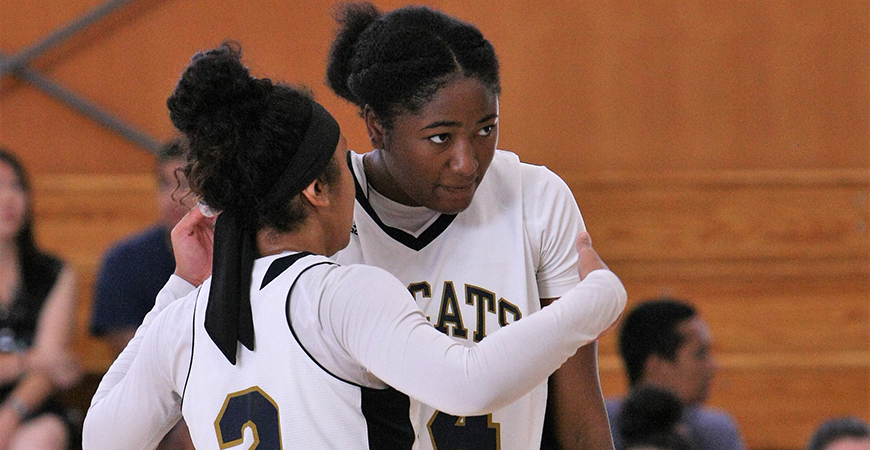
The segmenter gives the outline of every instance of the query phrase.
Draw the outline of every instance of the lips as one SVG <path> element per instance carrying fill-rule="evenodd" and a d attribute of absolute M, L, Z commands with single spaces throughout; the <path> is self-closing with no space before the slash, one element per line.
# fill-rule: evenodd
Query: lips
<path fill-rule="evenodd" d="M 466 191 L 474 188 L 477 184 L 477 178 L 474 178 L 467 182 L 463 182 L 448 184 L 440 184 L 441 187 L 449 191 L 460 192 Z"/>

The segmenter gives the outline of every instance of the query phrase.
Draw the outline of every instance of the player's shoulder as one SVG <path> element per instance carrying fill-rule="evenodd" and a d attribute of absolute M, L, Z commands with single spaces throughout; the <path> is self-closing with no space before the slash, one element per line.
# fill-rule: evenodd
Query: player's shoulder
<path fill-rule="evenodd" d="M 397 278 L 382 268 L 363 264 L 352 264 L 344 265 L 335 263 L 317 269 L 322 272 L 324 285 L 329 286 L 328 290 L 334 290 L 345 294 L 352 295 L 361 292 L 371 293 L 376 292 L 383 293 L 397 291 L 408 292 Z"/>
<path fill-rule="evenodd" d="M 195 313 L 196 304 L 200 299 L 200 295 L 203 291 L 203 287 L 210 283 L 210 279 L 202 286 L 198 287 L 183 297 L 173 301 L 164 307 L 157 316 L 149 327 L 149 333 L 152 329 L 161 337 L 169 341 L 179 338 L 193 328 L 193 317 Z M 206 292 L 206 297 L 201 300 L 204 301 L 207 296 L 207 289 Z"/>
<path fill-rule="evenodd" d="M 515 175 L 520 176 L 520 181 L 525 189 L 537 187 L 545 189 L 549 187 L 554 188 L 561 188 L 568 185 L 555 173 L 546 166 L 534 164 L 522 161 L 517 154 L 504 150 L 496 150 L 490 169 L 498 173 L 510 174 L 511 178 L 516 179 Z"/>

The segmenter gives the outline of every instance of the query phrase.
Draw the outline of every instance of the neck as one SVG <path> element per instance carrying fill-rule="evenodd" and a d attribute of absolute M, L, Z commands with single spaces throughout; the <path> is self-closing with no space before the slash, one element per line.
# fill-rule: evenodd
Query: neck
<path fill-rule="evenodd" d="M 296 230 L 288 232 L 280 232 L 270 228 L 262 229 L 257 233 L 257 248 L 260 256 L 265 256 L 277 254 L 287 251 L 293 251 L 298 252 L 307 251 L 312 253 L 326 255 L 328 250 L 322 238 L 322 233 L 318 233 L 316 229 L 308 225 L 307 219 L 305 224 Z"/>
<path fill-rule="evenodd" d="M 363 156 L 363 164 L 367 181 L 369 186 L 376 191 L 389 199 L 401 204 L 409 206 L 419 206 L 399 185 L 389 171 L 384 160 L 384 150 L 377 149 Z"/>

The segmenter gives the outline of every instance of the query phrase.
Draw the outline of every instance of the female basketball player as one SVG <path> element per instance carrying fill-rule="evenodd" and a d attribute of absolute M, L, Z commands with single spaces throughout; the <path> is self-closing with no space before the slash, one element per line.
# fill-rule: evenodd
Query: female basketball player
<path fill-rule="evenodd" d="M 335 93 L 360 107 L 374 151 L 351 158 L 357 188 L 354 232 L 349 247 L 335 257 L 341 263 L 361 262 L 384 268 L 410 288 L 423 312 L 439 330 L 464 342 L 477 342 L 504 325 L 529 316 L 577 283 L 574 237 L 585 228 L 577 206 L 566 184 L 548 169 L 522 164 L 515 154 L 497 150 L 500 81 L 498 62 L 493 48 L 476 27 L 425 7 L 405 7 L 384 15 L 368 2 L 344 7 L 339 16 L 340 29 L 332 46 L 326 80 Z M 461 448 L 500 448 L 504 450 L 526 450 L 540 447 L 547 399 L 547 385 L 543 383 L 516 402 L 487 417 L 458 419 L 439 414 L 436 408 L 426 408 L 415 425 L 425 448 L 452 448 L 446 442 L 462 442 Z M 551 378 L 554 422 L 563 447 L 602 450 L 613 446 L 598 379 L 596 346 L 586 346 Z"/>
<path fill-rule="evenodd" d="M 453 414 L 481 414 L 510 403 L 544 380 L 581 345 L 592 341 L 616 319 L 627 298 L 620 282 L 597 257 L 585 236 L 581 241 L 583 281 L 552 306 L 473 345 L 462 345 L 432 328 L 401 283 L 381 269 L 359 265 L 339 266 L 325 257 L 347 246 L 352 219 L 355 187 L 348 167 L 346 145 L 333 118 L 303 91 L 250 76 L 235 47 L 227 46 L 195 56 L 168 102 L 173 122 L 189 139 L 190 152 L 187 176 L 192 189 L 212 208 L 222 211 L 215 224 L 213 277 L 183 299 L 167 305 L 162 298 L 101 383 L 84 424 L 84 449 L 152 448 L 179 417 L 179 406 L 197 448 L 223 448 L 256 441 L 262 448 L 361 449 L 406 449 L 415 443 L 407 417 L 416 402 L 396 408 L 396 390 Z M 194 209 L 172 233 L 177 257 L 194 259 L 199 267 L 210 246 L 202 215 Z M 194 288 L 174 276 L 160 296 L 169 297 Z M 211 268 L 189 272 L 187 262 L 180 260 L 177 273 L 198 284 Z M 190 253 L 185 246 L 201 251 Z"/>

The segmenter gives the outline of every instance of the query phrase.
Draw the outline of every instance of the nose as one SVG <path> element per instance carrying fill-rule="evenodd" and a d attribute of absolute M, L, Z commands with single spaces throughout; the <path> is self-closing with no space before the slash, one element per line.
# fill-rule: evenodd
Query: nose
<path fill-rule="evenodd" d="M 450 170 L 455 173 L 467 177 L 474 175 L 479 165 L 474 147 L 470 141 L 463 139 L 458 139 L 453 146 L 450 162 Z"/>

